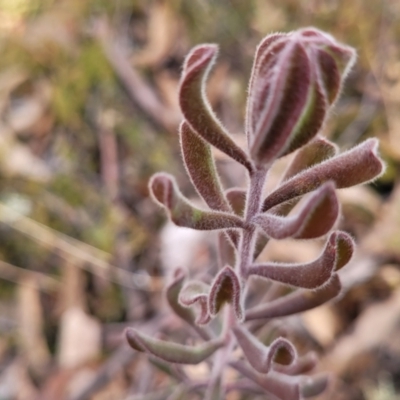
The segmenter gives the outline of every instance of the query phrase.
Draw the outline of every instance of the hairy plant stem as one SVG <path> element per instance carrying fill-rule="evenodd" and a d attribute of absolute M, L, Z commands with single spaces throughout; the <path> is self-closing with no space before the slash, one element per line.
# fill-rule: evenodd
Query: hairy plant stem
<path fill-rule="evenodd" d="M 255 245 L 256 235 L 256 228 L 250 224 L 253 217 L 260 212 L 262 204 L 262 194 L 267 172 L 267 169 L 258 169 L 250 174 L 250 180 L 249 187 L 246 199 L 245 215 L 245 220 L 249 225 L 243 229 L 239 246 L 237 268 L 243 282 L 245 282 L 247 277 L 247 272 L 248 266 L 252 263 Z"/>
<path fill-rule="evenodd" d="M 220 385 L 222 388 L 223 377 L 223 373 L 230 360 L 230 356 L 233 350 L 235 341 L 233 337 L 230 333 L 231 329 L 236 323 L 236 319 L 231 305 L 226 304 L 224 308 L 224 316 L 222 330 L 221 335 L 225 342 L 225 346 L 218 350 L 214 358 L 214 362 L 211 374 L 210 380 L 204 400 L 215 400 L 216 390 L 217 392 Z"/>
<path fill-rule="evenodd" d="M 249 225 L 243 229 L 239 246 L 237 268 L 239 269 L 242 282 L 245 282 L 247 275 L 247 267 L 251 264 L 254 251 L 256 235 L 256 229 L 250 223 L 252 218 L 260 211 L 262 203 L 262 194 L 267 171 L 264 169 L 260 170 L 255 170 L 250 173 L 250 181 L 245 210 L 245 220 Z M 212 400 L 221 383 L 219 379 L 223 379 L 223 372 L 229 361 L 230 355 L 233 350 L 235 341 L 230 333 L 231 329 L 236 323 L 236 319 L 231 305 L 226 305 L 221 335 L 226 342 L 225 346 L 219 350 L 215 356 L 210 383 L 206 393 L 205 400 Z"/>

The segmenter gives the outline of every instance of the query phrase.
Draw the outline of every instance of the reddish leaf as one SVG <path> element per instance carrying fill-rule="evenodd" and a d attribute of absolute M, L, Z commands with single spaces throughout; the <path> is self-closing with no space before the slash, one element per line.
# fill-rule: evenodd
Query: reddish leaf
<path fill-rule="evenodd" d="M 384 165 L 377 153 L 378 142 L 377 139 L 368 139 L 359 145 L 339 155 L 302 172 L 293 177 L 285 182 L 265 199 L 263 206 L 262 211 L 266 211 L 279 204 L 303 195 L 316 189 L 322 184 L 330 180 L 334 181 L 337 188 L 346 188 L 373 180 L 383 173 L 384 169 Z"/>
<path fill-rule="evenodd" d="M 179 302 L 179 295 L 181 291 L 185 281 L 186 277 L 186 272 L 181 268 L 179 268 L 175 271 L 173 279 L 167 287 L 166 290 L 166 297 L 169 304 L 173 311 L 181 318 L 193 326 L 195 318 L 193 311 L 187 308 L 182 306 Z"/>
<path fill-rule="evenodd" d="M 309 143 L 297 151 L 295 156 L 290 164 L 281 181 L 284 182 L 293 176 L 336 155 L 338 152 L 338 146 L 323 137 L 316 137 Z M 292 202 L 287 202 L 274 207 L 274 213 L 283 216 L 288 215 L 290 211 L 294 208 L 298 201 L 290 201 Z"/>
<path fill-rule="evenodd" d="M 316 290 L 311 292 L 307 290 L 297 290 L 290 294 L 267 303 L 255 307 L 247 311 L 245 319 L 247 321 L 257 319 L 268 319 L 278 317 L 282 317 L 306 311 L 325 303 L 334 298 L 341 292 L 341 284 L 338 275 L 334 274 L 328 283 Z"/>
<path fill-rule="evenodd" d="M 259 373 L 266 373 L 270 372 L 274 365 L 274 362 L 279 351 L 283 350 L 289 354 L 289 364 L 292 364 L 295 360 L 297 356 L 296 350 L 292 343 L 283 338 L 277 338 L 268 346 L 266 346 L 255 337 L 246 329 L 240 326 L 235 326 L 232 330 L 249 364 Z"/>
<path fill-rule="evenodd" d="M 138 331 L 132 328 L 128 328 L 126 331 L 126 336 L 129 344 L 133 349 L 146 352 L 168 362 L 182 364 L 197 364 L 205 360 L 219 348 L 223 346 L 223 342 L 219 339 L 214 339 L 197 346 L 189 346 L 153 338 Z"/>
<path fill-rule="evenodd" d="M 239 321 L 243 320 L 244 313 L 242 301 L 242 290 L 239 278 L 231 267 L 225 266 L 215 277 L 210 289 L 208 301 L 208 308 L 211 316 L 216 316 L 217 314 L 225 303 L 230 303 L 232 306 L 236 316 Z"/>
<path fill-rule="evenodd" d="M 245 225 L 244 221 L 236 215 L 223 212 L 202 210 L 193 206 L 180 192 L 173 176 L 165 173 L 158 173 L 153 175 L 149 183 L 149 189 L 155 202 L 166 209 L 171 219 L 176 225 L 199 230 L 214 230 L 230 228 L 243 228 Z"/>
<path fill-rule="evenodd" d="M 246 200 L 246 190 L 238 188 L 231 188 L 226 191 L 225 194 L 232 208 L 236 215 L 243 217 L 244 213 L 245 206 Z"/>
<path fill-rule="evenodd" d="M 310 352 L 306 354 L 298 357 L 289 365 L 276 364 L 274 367 L 275 371 L 294 376 L 302 374 L 307 373 L 314 368 L 317 364 L 318 360 L 317 356 L 315 352 Z"/>
<path fill-rule="evenodd" d="M 250 368 L 243 362 L 238 361 L 229 364 L 234 368 L 249 379 L 257 384 L 264 389 L 265 393 L 280 400 L 300 400 L 300 385 L 297 379 L 271 370 L 267 375 L 262 375 Z"/>
<path fill-rule="evenodd" d="M 205 97 L 205 82 L 217 53 L 217 46 L 212 44 L 197 45 L 186 57 L 180 84 L 179 95 L 180 107 L 185 118 L 193 130 L 205 140 L 243 165 L 250 171 L 254 169 L 247 155 L 232 139 L 218 120 Z"/>
<path fill-rule="evenodd" d="M 280 39 L 270 46 L 268 51 L 260 62 L 259 69 L 254 79 L 253 92 L 249 94 L 250 102 L 248 118 L 253 121 L 253 131 L 250 147 L 250 152 L 253 159 L 258 165 L 269 164 L 276 158 L 294 150 L 308 142 L 312 137 L 316 135 L 324 120 L 326 112 L 326 102 L 317 81 L 306 49 L 293 33 Z"/>
<path fill-rule="evenodd" d="M 328 159 L 334 156 L 338 153 L 338 146 L 325 138 L 321 137 L 316 137 L 309 143 L 297 151 L 297 152 L 291 163 L 286 171 L 282 180 L 283 182 L 302 171 L 303 171 Z"/>
<path fill-rule="evenodd" d="M 255 275 L 280 282 L 291 286 L 309 289 L 315 289 L 325 284 L 330 279 L 333 272 L 337 269 L 342 267 L 342 262 L 350 259 L 353 251 L 352 240 L 346 233 L 338 231 L 331 234 L 321 255 L 315 260 L 307 264 L 285 264 L 271 263 L 255 264 L 249 267 L 248 271 L 248 275 Z M 346 253 L 345 257 L 341 256 L 342 253 Z"/>
<path fill-rule="evenodd" d="M 179 268 L 175 271 L 173 279 L 167 287 L 166 290 L 166 296 L 168 303 L 176 315 L 193 327 L 196 331 L 203 339 L 208 340 L 210 337 L 209 333 L 201 327 L 197 326 L 195 313 L 191 309 L 182 306 L 179 302 L 179 296 L 185 281 L 186 277 L 186 272 L 181 268 Z"/>
<path fill-rule="evenodd" d="M 286 33 L 275 33 L 267 36 L 260 42 L 256 50 L 252 70 L 250 77 L 248 91 L 249 93 L 253 93 L 257 90 L 254 86 L 255 80 L 257 82 L 256 77 L 259 72 L 261 64 L 265 55 L 270 47 L 278 40 L 286 36 Z M 260 113 L 262 109 L 262 101 L 257 102 L 258 108 L 254 109 L 253 99 L 249 95 L 246 108 L 246 134 L 250 145 L 250 139 L 249 135 L 254 133 L 256 121 L 254 116 Z"/>
<path fill-rule="evenodd" d="M 352 238 L 347 234 L 343 232 L 339 232 L 336 241 L 336 249 L 337 247 L 336 256 L 336 261 L 335 270 L 337 271 L 349 263 L 352 257 L 355 250 L 355 244 Z"/>
<path fill-rule="evenodd" d="M 323 185 L 311 196 L 303 207 L 295 216 L 289 217 L 282 217 L 269 213 L 256 215 L 252 221 L 261 227 L 266 234 L 271 238 L 278 239 L 283 239 L 291 237 L 302 239 L 308 239 L 317 238 L 324 235 L 329 232 L 337 220 L 339 213 L 339 204 L 335 192 L 335 187 L 332 182 L 328 182 Z"/>
<path fill-rule="evenodd" d="M 211 320 L 210 316 L 208 312 L 208 293 L 209 287 L 204 283 L 200 281 L 188 281 L 182 289 L 179 296 L 179 303 L 185 307 L 189 307 L 197 304 L 199 307 L 199 312 L 195 322 L 199 325 L 203 325 L 207 324 Z"/>
<path fill-rule="evenodd" d="M 336 74 L 340 74 L 342 83 L 354 64 L 356 57 L 356 53 L 353 48 L 336 41 L 334 37 L 315 28 L 305 28 L 298 31 L 303 38 L 311 43 L 314 50 L 317 55 L 315 62 L 317 63 L 322 76 L 326 79 L 322 79 L 326 85 L 326 89 L 332 102 L 334 101 L 334 93 L 338 93 L 340 88 L 334 89 L 337 81 Z M 321 60 L 318 56 L 321 52 L 326 52 L 334 61 Z"/>
<path fill-rule="evenodd" d="M 228 212 L 232 210 L 226 200 L 223 192 L 218 174 L 215 167 L 214 159 L 211 152 L 210 146 L 193 131 L 185 121 L 180 125 L 180 137 L 181 149 L 185 167 L 192 182 L 197 191 L 211 209 Z"/>

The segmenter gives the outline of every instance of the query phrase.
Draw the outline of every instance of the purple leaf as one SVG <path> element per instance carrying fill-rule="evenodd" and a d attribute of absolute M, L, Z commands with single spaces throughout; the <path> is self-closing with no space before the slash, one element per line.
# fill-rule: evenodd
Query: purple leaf
<path fill-rule="evenodd" d="M 178 268 L 174 273 L 173 279 L 167 287 L 166 290 L 166 297 L 169 304 L 173 311 L 182 319 L 192 325 L 194 324 L 195 317 L 193 311 L 187 308 L 182 306 L 179 302 L 179 295 L 181 291 L 185 281 L 186 277 L 186 272 L 182 268 Z"/>
<path fill-rule="evenodd" d="M 192 182 L 197 191 L 211 209 L 228 212 L 231 211 L 230 207 L 224 195 L 211 151 L 210 146 L 191 129 L 187 122 L 184 121 L 180 127 L 180 137 L 181 149 L 185 167 Z"/>
<path fill-rule="evenodd" d="M 315 136 L 321 127 L 325 117 L 327 109 L 325 97 L 320 87 L 307 50 L 297 35 L 292 33 L 278 40 L 267 49 L 259 63 L 259 67 L 253 78 L 254 82 L 252 86 L 253 91 L 249 95 L 249 102 L 248 117 L 250 121 L 250 154 L 257 165 L 269 165 L 275 159 L 296 149 L 305 144 Z"/>
<path fill-rule="evenodd" d="M 284 34 L 276 34 L 268 36 L 263 40 L 257 50 L 250 80 L 246 117 L 246 131 L 249 141 L 250 152 L 257 165 L 269 164 L 276 158 L 289 153 L 306 144 L 317 134 L 323 123 L 328 110 L 328 105 L 333 103 L 338 96 L 343 79 L 353 64 L 355 53 L 353 49 L 336 41 L 329 35 L 314 29 L 308 29 Z"/>
<path fill-rule="evenodd" d="M 210 316 L 208 312 L 208 296 L 209 286 L 203 282 L 199 281 L 190 281 L 185 284 L 180 293 L 179 298 L 179 302 L 182 306 L 187 307 L 193 306 L 196 303 L 199 307 L 199 313 L 196 319 L 195 323 L 199 325 L 203 325 L 207 324 L 211 320 Z"/>
<path fill-rule="evenodd" d="M 253 171 L 253 166 L 247 155 L 232 139 L 218 120 L 205 97 L 205 82 L 217 54 L 218 49 L 216 45 L 212 44 L 204 44 L 194 47 L 186 58 L 184 65 L 179 91 L 179 101 L 182 112 L 186 120 L 194 131 L 205 140 L 232 158 L 245 166 L 249 171 Z"/>
<path fill-rule="evenodd" d="M 338 153 L 338 146 L 323 137 L 316 137 L 309 143 L 297 151 L 295 156 L 290 164 L 281 181 L 284 182 L 293 176 L 334 156 Z M 299 201 L 292 201 L 277 205 L 273 210 L 275 214 L 283 216 L 288 215 L 290 212 Z"/>
<path fill-rule="evenodd" d="M 196 331 L 203 339 L 208 340 L 210 335 L 202 328 L 198 326 L 195 322 L 196 318 L 195 314 L 192 309 L 188 309 L 187 307 L 183 307 L 179 302 L 179 296 L 185 281 L 186 277 L 186 272 L 182 268 L 178 268 L 175 272 L 172 280 L 166 289 L 166 296 L 168 303 L 176 315 L 193 327 Z"/>
<path fill-rule="evenodd" d="M 282 317 L 306 311 L 325 303 L 334 298 L 341 292 L 341 284 L 338 275 L 334 274 L 328 283 L 314 291 L 310 292 L 309 290 L 298 290 L 290 294 L 267 303 L 252 308 L 246 312 L 245 320 L 247 321 L 257 319 L 268 319 L 278 317 Z"/>
<path fill-rule="evenodd" d="M 246 190 L 239 188 L 231 188 L 226 191 L 225 194 L 232 208 L 236 215 L 243 217 L 245 208 L 246 198 L 247 193 Z"/>
<path fill-rule="evenodd" d="M 223 346 L 223 341 L 220 339 L 214 339 L 197 346 L 189 346 L 153 338 L 138 331 L 132 328 L 128 328 L 126 331 L 126 336 L 129 344 L 133 349 L 148 353 L 168 362 L 182 364 L 197 364 L 205 360 L 219 348 Z"/>
<path fill-rule="evenodd" d="M 278 40 L 286 36 L 286 33 L 275 33 L 267 36 L 261 41 L 257 47 L 255 55 L 251 74 L 249 82 L 248 93 L 253 93 L 257 90 L 254 86 L 256 76 L 260 68 L 263 57 L 270 47 Z M 246 133 L 248 141 L 248 144 L 250 144 L 249 138 L 250 140 L 249 134 L 254 132 L 255 127 L 257 120 L 253 116 L 260 114 L 263 106 L 262 101 L 257 102 L 258 109 L 254 109 L 255 105 L 252 101 L 251 97 L 248 95 L 246 110 Z M 264 96 L 268 95 L 268 90 L 267 88 Z"/>
<path fill-rule="evenodd" d="M 300 400 L 300 386 L 298 380 L 290 376 L 281 374 L 272 370 L 266 375 L 262 375 L 250 368 L 244 363 L 240 361 L 236 361 L 229 364 L 243 375 L 257 384 L 265 390 L 265 392 L 271 396 L 276 396 L 272 399 L 287 400 Z"/>
<path fill-rule="evenodd" d="M 226 302 L 232 305 L 236 317 L 239 321 L 243 321 L 244 313 L 242 299 L 242 290 L 239 278 L 233 269 L 226 265 L 215 277 L 210 289 L 208 300 L 208 308 L 211 316 L 216 316 Z"/>
<path fill-rule="evenodd" d="M 350 235 L 349 235 L 344 232 L 339 231 L 336 240 L 336 260 L 335 271 L 339 270 L 349 263 L 352 257 L 355 250 L 355 244 L 353 240 Z"/>
<path fill-rule="evenodd" d="M 317 238 L 328 233 L 335 223 L 339 214 L 339 204 L 335 192 L 335 185 L 331 182 L 327 182 L 320 187 L 308 200 L 302 208 L 295 216 L 289 217 L 282 217 L 269 213 L 256 215 L 252 221 L 261 227 L 266 234 L 271 238 L 278 239 L 283 239 L 291 237 L 302 239 L 308 239 Z"/>
<path fill-rule="evenodd" d="M 322 137 L 316 137 L 309 143 L 300 149 L 298 150 L 296 154 L 285 173 L 283 178 L 283 182 L 302 171 L 307 169 L 328 159 L 334 156 L 338 153 L 338 146 L 327 139 Z"/>
<path fill-rule="evenodd" d="M 356 53 L 354 49 L 346 45 L 337 42 L 331 35 L 314 28 L 306 28 L 299 31 L 304 40 L 308 41 L 313 51 L 311 56 L 314 64 L 318 66 L 319 78 L 322 86 L 330 104 L 334 103 L 340 93 L 340 89 L 343 81 L 354 64 L 356 57 Z"/>
<path fill-rule="evenodd" d="M 289 364 L 293 363 L 297 356 L 296 350 L 292 343 L 283 338 L 277 338 L 268 346 L 266 346 L 255 337 L 246 329 L 240 326 L 235 326 L 232 330 L 236 338 L 238 343 L 242 349 L 245 356 L 250 365 L 259 373 L 269 373 L 273 368 L 276 357 L 279 351 L 283 350 L 289 354 Z"/>
<path fill-rule="evenodd" d="M 248 275 L 255 275 L 280 282 L 287 285 L 308 289 L 315 289 L 325 284 L 331 278 L 333 271 L 342 267 L 341 263 L 348 261 L 351 257 L 353 251 L 352 240 L 346 233 L 338 231 L 332 233 L 329 237 L 322 253 L 317 259 L 309 263 L 299 264 L 267 263 L 251 265 L 248 270 Z M 341 253 L 345 253 L 344 257 Z"/>
<path fill-rule="evenodd" d="M 173 176 L 165 173 L 158 173 L 153 175 L 149 183 L 149 189 L 154 201 L 167 210 L 170 218 L 176 225 L 199 230 L 214 230 L 230 228 L 243 228 L 245 225 L 244 221 L 236 215 L 223 212 L 202 210 L 193 206 L 180 192 Z"/>
<path fill-rule="evenodd" d="M 294 176 L 285 182 L 265 199 L 262 209 L 264 212 L 277 205 L 303 195 L 316 189 L 322 184 L 330 180 L 334 181 L 337 188 L 345 188 L 368 182 L 378 177 L 384 170 L 384 165 L 377 153 L 378 143 L 378 139 L 368 139 L 359 145 L 339 155 L 302 172 Z"/>
<path fill-rule="evenodd" d="M 274 367 L 275 371 L 294 376 L 306 373 L 313 369 L 316 365 L 318 361 L 317 356 L 315 352 L 310 352 L 306 354 L 298 357 L 289 365 L 276 364 Z"/>

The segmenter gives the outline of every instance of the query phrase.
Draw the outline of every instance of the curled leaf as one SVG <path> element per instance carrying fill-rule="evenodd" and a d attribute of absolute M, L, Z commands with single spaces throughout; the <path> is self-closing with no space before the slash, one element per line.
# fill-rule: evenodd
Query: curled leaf
<path fill-rule="evenodd" d="M 349 263 L 352 257 L 355 250 L 355 244 L 353 240 L 350 235 L 349 235 L 344 232 L 339 231 L 336 240 L 336 253 L 335 270 L 337 271 L 339 270 Z"/>
<path fill-rule="evenodd" d="M 178 268 L 175 272 L 172 280 L 169 284 L 166 289 L 166 298 L 170 306 L 175 313 L 179 317 L 195 329 L 196 331 L 203 339 L 208 340 L 210 337 L 209 333 L 201 327 L 196 324 L 196 316 L 193 310 L 189 308 L 182 306 L 179 301 L 179 296 L 184 285 L 184 282 L 186 278 L 186 272 L 182 268 Z"/>
<path fill-rule="evenodd" d="M 269 46 L 259 63 L 259 67 L 255 74 L 253 87 L 254 92 L 249 93 L 250 103 L 248 116 L 250 120 L 250 154 L 257 165 L 270 164 L 273 160 L 298 148 L 305 144 L 317 134 L 325 118 L 327 108 L 326 101 L 320 87 L 307 50 L 298 36 L 293 33 L 285 36 Z"/>
<path fill-rule="evenodd" d="M 207 324 L 211 320 L 210 316 L 208 312 L 208 291 L 209 287 L 204 283 L 200 281 L 188 281 L 182 289 L 179 296 L 179 303 L 185 307 L 189 307 L 195 305 L 195 304 L 199 306 L 199 313 L 196 319 L 195 323 L 199 325 Z"/>
<path fill-rule="evenodd" d="M 169 284 L 166 289 L 166 297 L 169 304 L 173 311 L 182 319 L 193 326 L 195 318 L 194 313 L 192 310 L 182 306 L 179 301 L 179 296 L 185 281 L 186 277 L 186 272 L 181 268 L 179 268 L 175 271 L 173 279 Z"/>
<path fill-rule="evenodd" d="M 149 183 L 149 189 L 155 202 L 166 209 L 170 218 L 176 225 L 199 230 L 215 230 L 231 228 L 243 228 L 245 225 L 242 219 L 235 215 L 223 212 L 202 210 L 193 206 L 180 192 L 173 176 L 165 173 L 158 173 L 153 175 Z"/>
<path fill-rule="evenodd" d="M 246 312 L 245 320 L 247 321 L 257 319 L 268 319 L 278 317 L 282 317 L 306 311 L 325 303 L 334 298 L 341 292 L 341 284 L 338 275 L 334 274 L 327 284 L 313 291 L 305 290 L 296 290 L 290 294 L 272 301 L 252 308 Z"/>
<path fill-rule="evenodd" d="M 302 239 L 308 239 L 317 238 L 328 233 L 335 223 L 339 214 L 339 204 L 335 192 L 335 187 L 333 182 L 327 182 L 320 187 L 308 200 L 298 214 L 292 217 L 281 217 L 270 213 L 260 214 L 253 218 L 253 222 L 260 226 L 269 237 L 276 239 L 283 239 L 291 237 Z"/>
<path fill-rule="evenodd" d="M 325 138 L 316 136 L 311 142 L 299 149 L 286 171 L 281 181 L 284 182 L 293 176 L 336 155 L 338 152 L 338 146 L 331 142 Z M 288 215 L 290 212 L 299 201 L 293 200 L 291 202 L 287 202 L 274 207 L 274 213 L 283 216 Z"/>
<path fill-rule="evenodd" d="M 180 127 L 180 137 L 181 149 L 185 167 L 192 182 L 197 191 L 211 209 L 229 212 L 230 208 L 224 195 L 209 144 L 199 137 L 191 128 L 186 121 L 183 121 Z"/>
<path fill-rule="evenodd" d="M 278 40 L 286 36 L 286 33 L 275 33 L 267 36 L 261 41 L 257 47 L 250 77 L 249 84 L 248 93 L 254 93 L 256 89 L 254 86 L 257 81 L 256 78 L 263 60 L 263 57 L 270 47 Z M 254 117 L 256 113 L 260 113 L 262 109 L 262 103 L 261 101 L 257 104 L 259 109 L 255 110 L 254 99 L 248 96 L 246 108 L 246 134 L 250 146 L 250 139 L 249 135 L 253 134 L 256 121 Z M 266 95 L 269 93 L 266 91 Z"/>
<path fill-rule="evenodd" d="M 237 361 L 229 364 L 243 375 L 257 384 L 264 389 L 265 393 L 280 400 L 300 400 L 300 385 L 297 378 L 279 373 L 271 370 L 267 375 L 260 374 L 241 361 Z"/>
<path fill-rule="evenodd" d="M 327 139 L 323 137 L 316 137 L 309 143 L 297 151 L 295 156 L 286 171 L 282 180 L 283 182 L 302 171 L 303 171 L 328 159 L 334 156 L 338 153 L 338 146 Z"/>
<path fill-rule="evenodd" d="M 315 352 L 310 352 L 298 357 L 289 365 L 276 364 L 274 367 L 275 371 L 294 376 L 302 374 L 307 373 L 314 368 L 317 364 L 318 358 Z"/>
<path fill-rule="evenodd" d="M 292 343 L 283 338 L 277 338 L 268 346 L 266 346 L 255 337 L 246 329 L 240 326 L 235 326 L 232 330 L 249 364 L 259 373 L 267 373 L 271 371 L 278 352 L 284 350 L 289 356 L 289 365 L 293 363 L 297 356 L 296 350 Z"/>
<path fill-rule="evenodd" d="M 210 289 L 208 300 L 208 308 L 211 316 L 216 316 L 225 303 L 230 303 L 232 306 L 236 316 L 239 321 L 243 321 L 244 313 L 242 299 L 242 290 L 239 278 L 233 269 L 226 265 L 215 277 Z"/>
<path fill-rule="evenodd" d="M 378 139 L 368 139 L 359 145 L 337 156 L 327 160 L 294 176 L 285 182 L 265 199 L 262 209 L 264 212 L 277 205 L 308 193 L 316 189 L 322 184 L 331 180 L 335 182 L 336 188 L 347 188 L 359 184 L 368 182 L 378 177 L 384 170 L 384 165 L 377 153 L 378 143 Z"/>
<path fill-rule="evenodd" d="M 193 130 L 205 140 L 243 165 L 250 171 L 254 169 L 247 155 L 232 139 L 218 120 L 205 97 L 205 82 L 216 57 L 218 49 L 216 45 L 212 44 L 203 44 L 193 48 L 186 58 L 184 65 L 179 91 L 179 101 L 182 112 L 186 120 Z"/>
<path fill-rule="evenodd" d="M 126 331 L 126 336 L 129 344 L 133 349 L 148 353 L 168 362 L 182 364 L 197 364 L 205 360 L 224 344 L 220 339 L 214 339 L 197 346 L 189 346 L 153 338 L 138 331 L 132 328 L 128 328 Z"/>
<path fill-rule="evenodd" d="M 333 272 L 342 266 L 342 263 L 350 259 L 353 252 L 352 240 L 346 233 L 338 231 L 331 234 L 328 239 L 325 247 L 320 256 L 315 260 L 309 263 L 299 264 L 267 263 L 251 265 L 248 270 L 248 275 L 255 275 L 277 281 L 291 286 L 309 289 L 315 289 L 325 284 L 331 277 Z M 345 256 L 340 255 L 345 252 Z"/>

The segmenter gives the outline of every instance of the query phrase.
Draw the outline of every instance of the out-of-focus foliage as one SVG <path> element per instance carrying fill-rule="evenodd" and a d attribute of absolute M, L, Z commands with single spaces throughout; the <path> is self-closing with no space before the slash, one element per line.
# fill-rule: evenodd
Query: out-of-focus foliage
<path fill-rule="evenodd" d="M 0 0 L 0 375 L 0 397 L 6 399 L 76 399 L 125 398 L 154 391 L 163 400 L 174 390 L 174 380 L 124 349 L 118 350 L 123 328 L 129 325 L 150 327 L 163 315 L 161 297 L 163 277 L 168 275 L 166 252 L 176 257 L 189 253 L 196 268 L 214 261 L 206 240 L 194 246 L 189 232 L 172 247 L 176 233 L 165 229 L 159 238 L 165 219 L 148 198 L 147 183 L 150 174 L 162 169 L 177 175 L 184 190 L 186 179 L 180 171 L 177 126 L 180 120 L 176 93 L 183 57 L 195 43 L 219 42 L 221 56 L 208 86 L 208 94 L 215 111 L 240 144 L 248 79 L 254 47 L 270 31 L 288 31 L 313 24 L 358 49 L 358 60 L 333 117 L 325 126 L 325 134 L 347 149 L 370 135 L 379 137 L 389 171 L 372 187 L 343 192 L 344 217 L 339 226 L 351 233 L 360 244 L 359 259 L 342 300 L 293 322 L 297 344 L 320 352 L 326 368 L 342 378 L 329 398 L 348 400 L 398 397 L 400 369 L 400 348 L 398 327 L 400 278 L 400 203 L 398 181 L 400 153 L 400 3 L 396 0 L 347 1 L 343 0 L 217 0 Z M 293 262 L 310 260 L 317 249 L 304 242 L 300 248 L 291 247 L 289 260 L 287 246 L 272 248 L 269 257 Z M 226 181 L 241 186 L 243 174 L 217 154 Z M 201 376 L 201 368 L 184 372 Z M 111 370 L 110 379 L 100 374 Z M 160 263 L 159 253 L 164 254 L 164 263 Z"/>

